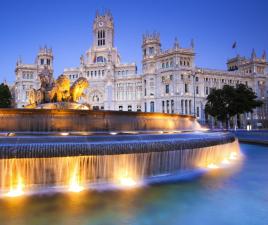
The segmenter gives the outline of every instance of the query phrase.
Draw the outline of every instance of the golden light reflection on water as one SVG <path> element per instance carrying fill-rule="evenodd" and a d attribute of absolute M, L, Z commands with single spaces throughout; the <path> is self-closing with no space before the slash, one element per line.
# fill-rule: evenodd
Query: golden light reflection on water
<path fill-rule="evenodd" d="M 133 187 L 137 185 L 137 184 L 134 180 L 133 178 L 129 177 L 124 177 L 120 178 L 120 185 L 127 187 Z"/>
<path fill-rule="evenodd" d="M 81 174 L 80 174 L 78 169 L 78 165 L 76 164 L 74 167 L 72 172 L 71 173 L 69 184 L 69 186 L 68 190 L 71 192 L 80 192 L 85 189 L 84 188 L 81 184 Z"/>
<path fill-rule="evenodd" d="M 7 193 L 6 194 L 7 197 L 16 197 L 20 196 L 24 194 L 24 186 L 25 186 L 22 179 L 20 175 L 19 176 L 18 174 L 17 179 L 14 183 L 12 180 L 9 192 Z"/>
<path fill-rule="evenodd" d="M 210 172 L 215 170 L 214 175 L 221 176 L 221 172 L 217 172 L 220 168 L 240 163 L 242 156 L 240 152 L 238 141 L 231 143 L 203 148 L 178 151 L 162 152 L 154 152 L 135 154 L 105 155 L 95 156 L 87 156 L 48 158 L 5 159 L 0 160 L 0 172 L 1 170 L 0 189 L 5 197 L 16 197 L 33 192 L 37 192 L 39 188 L 44 188 L 49 185 L 53 187 L 58 186 L 63 186 L 67 191 L 76 193 L 85 190 L 88 185 L 96 184 L 108 183 L 120 188 L 134 188 L 141 184 L 144 178 L 164 173 L 177 171 L 181 169 L 206 168 Z M 38 187 L 35 191 L 36 183 Z"/>

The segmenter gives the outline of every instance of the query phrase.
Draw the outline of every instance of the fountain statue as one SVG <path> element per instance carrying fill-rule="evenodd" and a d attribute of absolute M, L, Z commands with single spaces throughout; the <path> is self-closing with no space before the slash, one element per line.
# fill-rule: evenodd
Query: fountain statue
<path fill-rule="evenodd" d="M 83 91 L 90 86 L 86 78 L 82 77 L 79 78 L 71 85 L 70 79 L 65 75 L 60 75 L 55 81 L 46 67 L 40 74 L 39 74 L 40 84 L 41 82 L 40 88 L 36 90 L 35 88 L 30 89 L 29 94 L 29 104 L 24 108 L 34 108 L 57 109 L 89 109 L 89 105 L 77 103 L 81 97 L 85 97 Z"/>

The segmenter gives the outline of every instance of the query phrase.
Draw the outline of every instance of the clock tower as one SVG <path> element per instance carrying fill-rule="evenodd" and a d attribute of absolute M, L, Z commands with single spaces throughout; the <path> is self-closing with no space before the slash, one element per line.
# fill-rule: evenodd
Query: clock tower
<path fill-rule="evenodd" d="M 96 15 L 93 25 L 93 31 L 94 39 L 93 43 L 95 48 L 113 48 L 114 44 L 114 25 L 113 18 L 110 12 L 108 11 L 101 15 L 97 12 Z"/>

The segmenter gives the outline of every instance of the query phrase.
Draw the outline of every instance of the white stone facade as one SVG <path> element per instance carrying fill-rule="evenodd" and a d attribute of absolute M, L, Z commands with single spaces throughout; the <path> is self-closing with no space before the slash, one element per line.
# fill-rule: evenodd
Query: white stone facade
<path fill-rule="evenodd" d="M 86 92 L 86 97 L 79 101 L 89 103 L 94 109 L 107 110 L 140 111 L 155 112 L 190 114 L 195 114 L 200 121 L 205 121 L 204 107 L 206 102 L 206 98 L 212 88 L 221 88 L 224 84 L 233 85 L 239 83 L 243 83 L 253 88 L 260 99 L 264 100 L 266 104 L 252 115 L 243 115 L 248 119 L 267 119 L 268 111 L 267 106 L 268 92 L 268 80 L 266 54 L 264 53 L 259 59 L 253 49 L 250 59 L 239 56 L 232 59 L 228 60 L 227 65 L 228 69 L 226 71 L 200 68 L 195 65 L 195 56 L 194 43 L 192 40 L 188 48 L 182 48 L 176 39 L 172 48 L 165 51 L 161 49 L 160 34 L 148 34 L 143 36 L 142 51 L 143 56 L 142 65 L 142 74 L 137 74 L 137 67 L 135 63 L 125 64 L 121 63 L 120 55 L 114 45 L 114 23 L 112 15 L 108 12 L 103 15 L 96 15 L 93 25 L 93 41 L 92 46 L 80 59 L 80 65 L 75 68 L 66 68 L 63 73 L 69 77 L 73 83 L 78 77 L 85 77 L 89 80 L 90 86 Z M 27 104 L 27 92 L 31 86 L 37 88 L 40 84 L 37 76 L 45 67 L 53 74 L 53 55 L 51 49 L 41 48 L 35 64 L 31 65 L 26 65 L 19 61 L 16 68 L 15 99 L 17 108 Z"/>

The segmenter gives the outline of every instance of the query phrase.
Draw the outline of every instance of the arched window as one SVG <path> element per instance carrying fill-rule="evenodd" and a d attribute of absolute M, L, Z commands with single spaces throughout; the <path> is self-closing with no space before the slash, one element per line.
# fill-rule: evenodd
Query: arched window
<path fill-rule="evenodd" d="M 102 56 L 98 56 L 96 60 L 97 63 L 105 63 L 106 62 L 106 58 Z"/>

